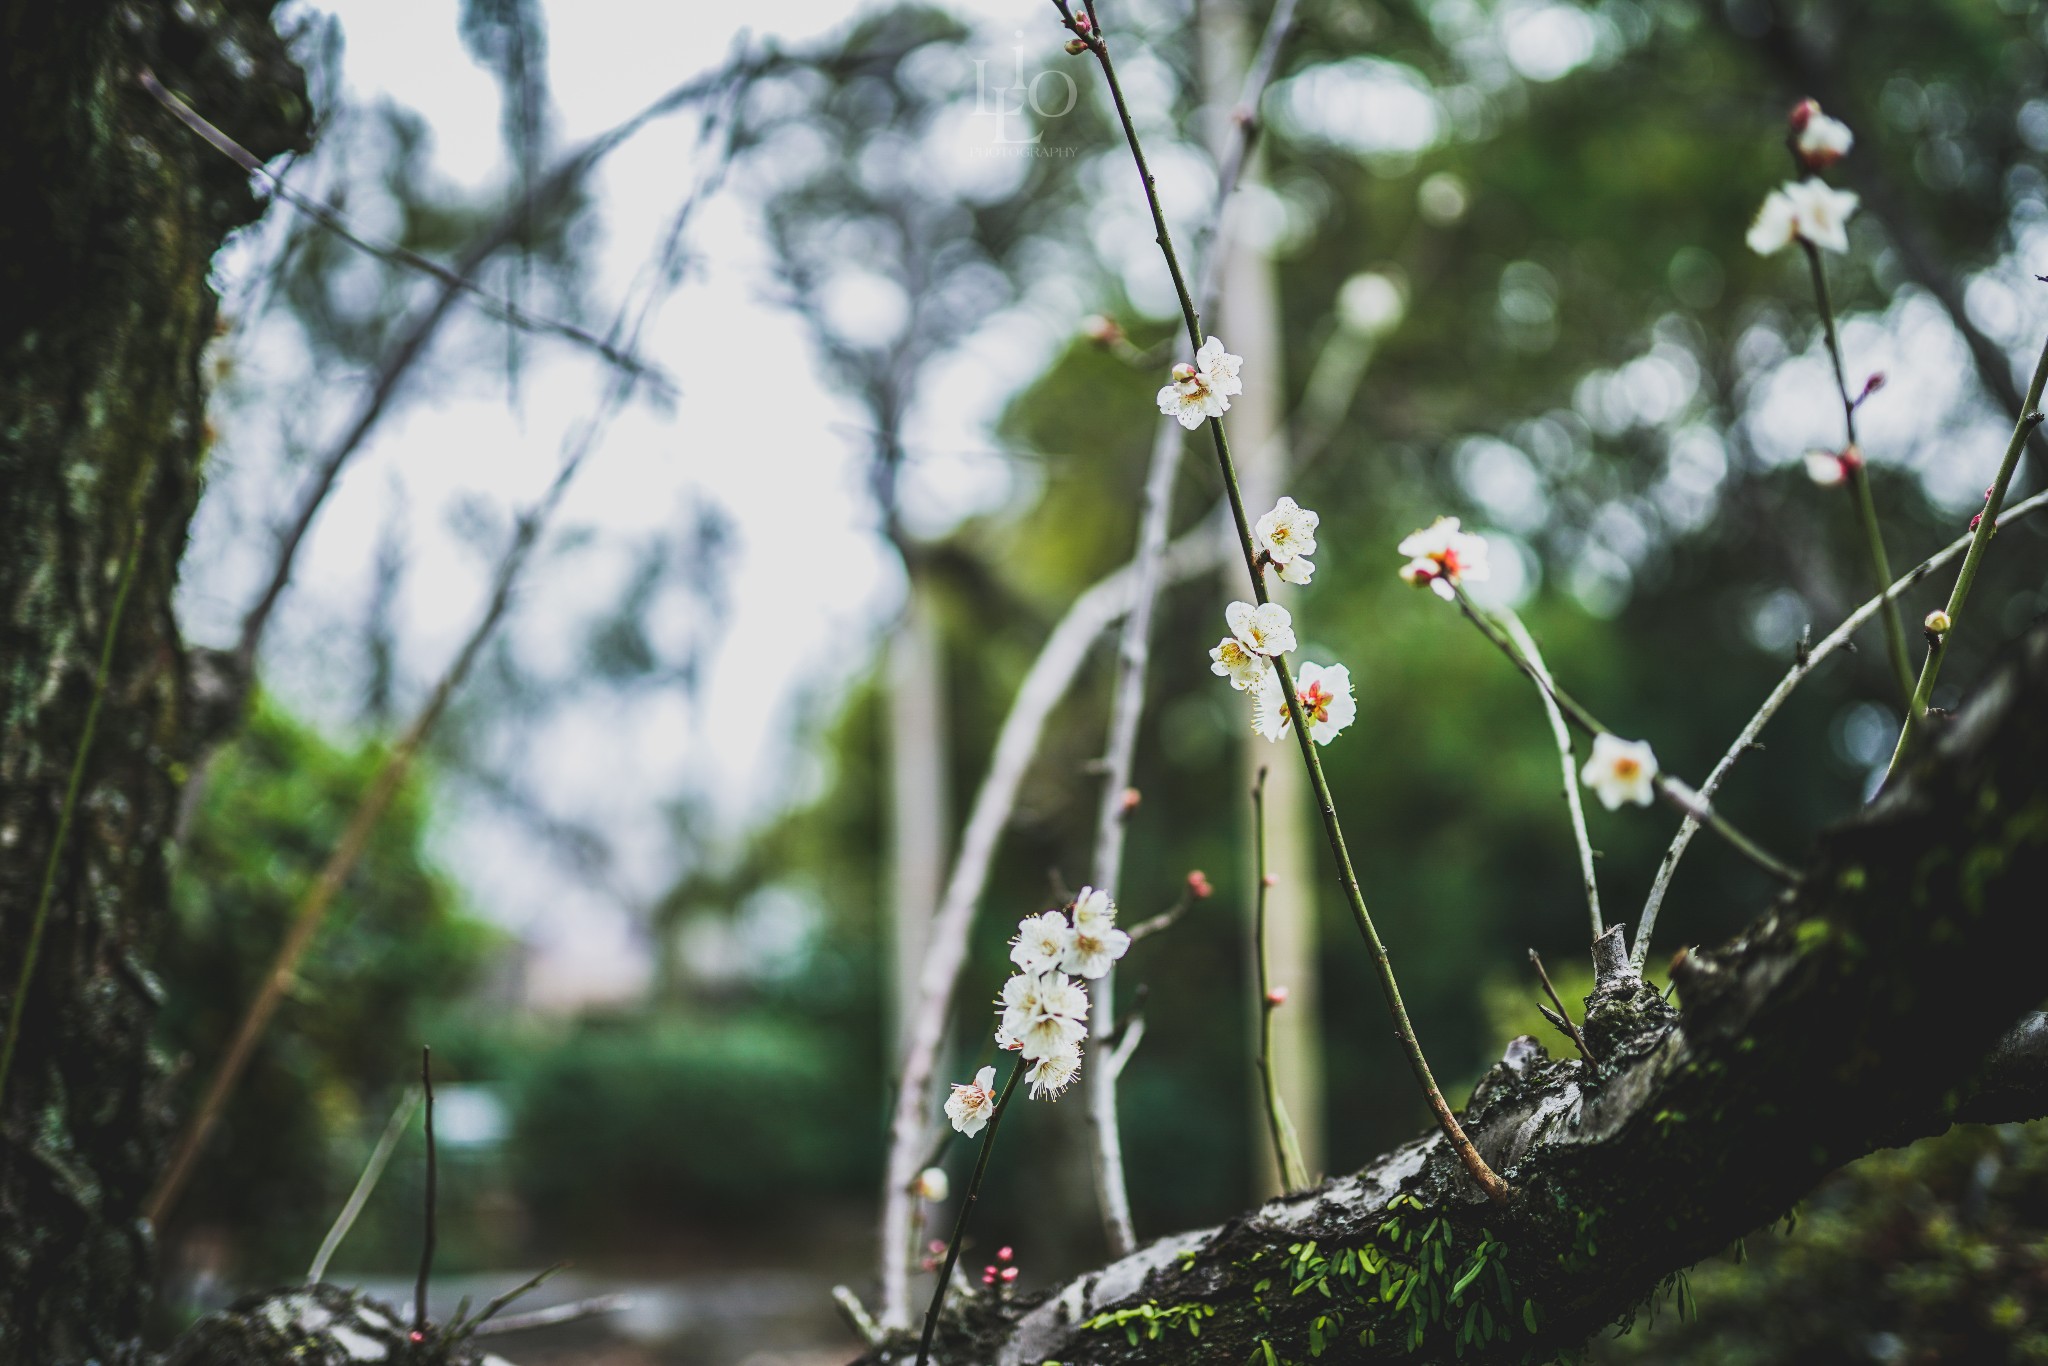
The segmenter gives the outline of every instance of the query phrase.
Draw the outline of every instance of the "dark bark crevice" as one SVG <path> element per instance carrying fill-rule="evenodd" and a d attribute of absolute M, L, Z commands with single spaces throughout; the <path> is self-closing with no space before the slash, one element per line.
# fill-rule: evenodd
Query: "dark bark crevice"
<path fill-rule="evenodd" d="M 1587 1027 L 1601 1064 L 1549 1059 L 1534 1039 L 1518 1039 L 1473 1093 L 1467 1130 L 1516 1190 L 1505 1210 L 1488 1205 L 1434 1133 L 1306 1194 L 1271 1202 L 1220 1227 L 1170 1237 L 1023 1305 L 969 1302 L 947 1319 L 936 1356 L 951 1363 L 1246 1362 L 1268 1342 L 1278 1362 L 1318 1360 L 1546 1360 L 1626 1316 L 1677 1272 L 1780 1216 L 1829 1172 L 1866 1153 L 1942 1131 L 1958 1119 L 2014 1119 L 2048 1114 L 2048 1031 L 2030 1011 L 2043 994 L 2036 960 L 2012 948 L 2034 932 L 2048 869 L 2048 630 L 2040 627 L 1982 687 L 1904 783 L 1820 840 L 1801 881 L 1736 940 L 1676 962 L 1677 1008 L 1638 982 L 1611 981 L 1590 997 Z M 905 1346 L 891 1342 L 869 1360 L 902 1360 Z"/>

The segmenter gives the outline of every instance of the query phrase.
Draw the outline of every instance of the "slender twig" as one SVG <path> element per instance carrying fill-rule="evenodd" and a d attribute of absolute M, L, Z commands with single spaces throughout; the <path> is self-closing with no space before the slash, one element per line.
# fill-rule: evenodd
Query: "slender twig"
<path fill-rule="evenodd" d="M 916 1366 L 927 1366 L 937 1323 L 972 1213 L 978 1198 L 998 1130 L 1012 1096 L 1027 1067 L 1026 1060 L 1020 1056 L 1015 1063 L 988 1122 L 970 1181 L 965 1191 L 946 1253 L 925 1318 Z"/>
<path fill-rule="evenodd" d="M 1795 885 L 1801 880 L 1797 872 L 1727 821 L 1701 794 L 1669 773 L 1659 772 L 1653 780 L 1658 795 L 1681 812 L 1700 820 L 1753 863 L 1780 881 Z M 1537 669 L 1472 601 L 1462 586 L 1453 584 L 1455 597 L 1464 615 L 1482 634 L 1537 684 L 1567 718 L 1591 736 L 1613 732 L 1560 688 L 1548 674 Z"/>
<path fill-rule="evenodd" d="M 179 1194 L 257 1044 L 288 989 L 332 902 L 360 858 L 379 821 L 401 787 L 413 763 L 510 604 L 512 592 L 533 549 L 575 477 L 637 385 L 638 374 L 624 369 L 615 371 L 598 408 L 574 436 L 550 486 L 517 523 L 511 542 L 498 564 L 487 606 L 450 666 L 366 790 L 318 877 L 298 905 L 291 925 L 200 1104 L 181 1135 L 170 1162 L 144 1207 L 144 1217 L 157 1226 Z M 644 296 L 636 307 L 624 307 L 612 330 L 637 343 L 671 274 L 691 210 L 716 179 L 708 179 L 696 186 L 672 219 L 656 260 L 643 272 Z"/>
<path fill-rule="evenodd" d="M 835 1304 L 848 1325 L 868 1347 L 879 1346 L 885 1338 L 885 1334 L 850 1287 L 841 1284 L 833 1286 L 831 1294 Z"/>
<path fill-rule="evenodd" d="M 410 1120 L 421 1099 L 422 1091 L 418 1088 L 407 1086 L 372 1152 L 358 1181 L 320 1246 L 306 1276 L 307 1285 L 316 1284 L 323 1280 L 332 1257 L 349 1232 L 376 1187 Z"/>
<path fill-rule="evenodd" d="M 424 1107 L 425 1182 L 423 1204 L 423 1242 L 415 1290 L 414 1333 L 423 1334 L 427 1325 L 428 1292 L 433 1260 L 437 1246 L 438 1158 L 434 1126 L 434 1098 L 431 1075 L 431 1052 L 424 1045 L 421 1052 L 420 1081 Z"/>
<path fill-rule="evenodd" d="M 1934 571 L 1962 554 L 1974 543 L 1974 534 L 1966 534 L 1926 559 L 1888 587 L 1885 593 L 1862 604 L 1820 642 L 1808 647 L 1763 702 L 1701 785 L 1700 796 L 1712 798 L 1741 757 L 1754 747 L 1761 732 L 1800 683 L 1826 658 L 1849 644 L 1854 634 L 1888 603 L 1913 588 Z M 1664 856 L 1641 915 L 1632 960 L 1639 972 L 1646 960 L 1657 917 L 1677 867 L 1700 824 L 1688 815 L 1682 822 Z M 2048 506 L 2048 493 L 2042 493 L 2007 508 L 1998 520 L 1998 526 L 2010 525 Z"/>
<path fill-rule="evenodd" d="M 1405 1007 L 1388 956 L 1370 916 L 1348 852 L 1334 802 L 1303 715 L 1290 669 L 1284 658 L 1275 658 L 1274 666 L 1355 923 L 1367 944 L 1397 1035 L 1436 1121 L 1469 1175 L 1496 1202 L 1507 1200 L 1508 1186 L 1479 1155 L 1438 1088 Z M 1191 346 L 1198 350 L 1202 343 L 1202 328 L 1135 125 L 1099 23 L 1083 27 L 1075 23 L 1067 0 L 1052 0 L 1070 29 L 1088 44 L 1101 68 L 1134 162 L 1162 252 L 1178 298 Z M 1212 417 L 1207 422 L 1243 557 L 1256 599 L 1262 605 L 1270 600 L 1258 549 L 1254 541 L 1222 420 Z"/>
<path fill-rule="evenodd" d="M 552 1265 L 488 1302 L 480 1313 L 472 1319 L 459 1312 L 449 1325 L 442 1338 L 447 1342 L 456 1342 L 482 1334 L 484 1326 L 513 1302 L 536 1289 L 568 1266 L 567 1261 Z"/>
<path fill-rule="evenodd" d="M 1176 421 L 1160 419 L 1142 499 L 1135 566 L 1137 581 L 1135 603 L 1125 619 L 1118 653 L 1099 802 L 1092 885 L 1118 896 L 1129 811 L 1123 796 L 1131 784 L 1149 660 L 1150 628 L 1161 579 L 1160 564 L 1168 539 L 1173 491 L 1186 435 Z M 1295 0 L 1280 0 L 1269 20 L 1260 46 L 1241 86 L 1237 135 L 1227 147 L 1207 220 L 1202 308 L 1211 306 L 1221 273 L 1224 216 L 1257 138 L 1256 111 L 1294 18 Z M 1092 1068 L 1085 1079 L 1093 1177 L 1106 1239 L 1113 1256 L 1128 1255 L 1137 1245 L 1124 1173 L 1116 1099 L 1117 1068 Z M 1098 994 L 1105 1007 L 1091 1029 L 1100 1043 L 1113 1022 L 1114 966 L 1099 982 Z"/>
<path fill-rule="evenodd" d="M 1167 910 L 1129 927 L 1127 933 L 1132 945 L 1173 927 L 1191 908 L 1193 901 L 1192 897 L 1184 894 L 1174 905 Z"/>
<path fill-rule="evenodd" d="M 5 1037 L 0 1042 L 0 1102 L 3 1102 L 46 929 L 58 875 L 71 830 L 95 738 L 119 630 L 136 576 L 145 538 L 146 522 L 138 510 L 132 526 L 131 537 L 107 620 L 87 708 L 45 864 L 28 938 L 9 1007 Z M 139 508 L 143 493 L 154 477 L 144 479 L 135 500 Z"/>
<path fill-rule="evenodd" d="M 1538 975 L 1542 986 L 1557 1013 L 1557 1019 L 1580 1053 L 1588 1063 L 1597 1063 L 1597 1059 L 1578 1026 L 1573 1022 L 1570 1013 L 1553 984 L 1537 951 L 1531 947 L 1527 952 L 1528 958 Z"/>
<path fill-rule="evenodd" d="M 1500 617 L 1513 642 L 1527 660 L 1540 684 L 1538 690 L 1560 755 L 1563 789 L 1569 812 L 1590 916 L 1592 937 L 1597 940 L 1603 932 L 1594 856 L 1586 824 L 1571 733 L 1553 695 L 1550 676 L 1535 640 L 1515 613 L 1504 609 Z"/>
<path fill-rule="evenodd" d="M 1297 1133 L 1281 1096 L 1274 1060 L 1274 1015 L 1281 1004 L 1270 978 L 1267 933 L 1268 881 L 1266 851 L 1265 794 L 1267 768 L 1260 767 L 1251 790 L 1254 816 L 1254 869 L 1255 881 L 1254 930 L 1256 974 L 1261 1026 L 1258 1061 L 1269 1137 L 1285 1194 L 1306 1188 L 1311 1182 L 1301 1151 Z"/>
<path fill-rule="evenodd" d="M 574 1301 L 522 1314 L 503 1317 L 487 1323 L 481 1320 L 469 1336 L 488 1337 L 505 1335 L 555 1326 L 622 1311 L 633 1306 L 632 1296 L 614 1293 Z"/>
<path fill-rule="evenodd" d="M 1843 462 L 1856 502 L 1870 561 L 1874 588 L 1881 593 L 1894 580 L 1857 434 L 1855 416 L 1857 402 L 1850 389 L 1825 267 L 1819 249 L 1802 236 L 1798 241 L 1806 257 L 1843 412 L 1846 440 Z M 1900 613 L 1895 603 L 1887 603 L 1882 613 L 1888 656 L 1903 698 L 1910 699 L 1913 691 L 1912 673 Z"/>
<path fill-rule="evenodd" d="M 2031 432 L 2044 421 L 2041 406 L 2044 386 L 2048 386 L 2048 342 L 2044 346 L 2029 385 L 2024 406 L 1970 539 L 1970 544 L 1945 608 L 1949 624 L 1945 633 L 1930 633 L 1930 644 L 1910 699 L 1900 734 L 1886 773 L 1886 783 L 1892 779 L 1910 750 L 1918 724 L 1924 718 L 1949 640 L 1953 637 L 1992 535 L 2015 469 Z"/>
<path fill-rule="evenodd" d="M 138 74 L 139 83 L 181 123 L 249 173 L 265 180 L 278 198 L 369 255 L 433 276 L 449 288 L 465 292 L 490 314 L 525 330 L 556 335 L 594 352 L 610 363 L 645 379 L 670 396 L 677 392 L 672 380 L 624 350 L 578 326 L 531 313 L 499 295 L 493 294 L 461 273 L 399 245 L 375 240 L 359 232 L 332 208 L 307 197 L 284 182 L 259 159 L 164 86 L 148 68 Z"/>

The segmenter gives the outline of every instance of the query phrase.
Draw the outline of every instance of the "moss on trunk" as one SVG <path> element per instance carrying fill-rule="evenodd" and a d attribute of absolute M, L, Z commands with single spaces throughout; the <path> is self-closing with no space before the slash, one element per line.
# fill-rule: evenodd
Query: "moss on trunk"
<path fill-rule="evenodd" d="M 0 0 L 0 296 L 8 300 L 0 328 L 0 686 L 0 1004 L 10 1011 L 94 690 L 99 659 L 132 550 L 135 570 L 112 650 L 101 715 L 53 882 L 45 934 L 28 988 L 0 1114 L 0 1360 L 47 1362 L 132 1355 L 146 1299 L 151 1246 L 136 1214 L 161 1158 L 160 1070 L 147 1051 L 157 989 L 145 963 L 165 898 L 165 845 L 188 746 L 185 661 L 170 610 L 178 563 L 201 484 L 204 449 L 202 355 L 217 316 L 207 270 L 224 237 L 259 211 L 242 172 L 175 123 L 139 86 L 136 75 L 148 66 L 262 156 L 303 145 L 308 119 L 303 80 L 271 25 L 271 0 L 169 4 Z"/>

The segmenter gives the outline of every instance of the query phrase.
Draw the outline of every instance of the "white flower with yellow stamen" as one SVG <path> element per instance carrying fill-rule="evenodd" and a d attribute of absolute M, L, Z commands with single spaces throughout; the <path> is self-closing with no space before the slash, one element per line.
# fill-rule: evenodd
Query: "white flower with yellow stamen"
<path fill-rule="evenodd" d="M 1581 773 L 1582 781 L 1595 792 L 1605 808 L 1611 811 L 1626 803 L 1648 805 L 1653 801 L 1658 763 L 1648 742 L 1625 740 L 1611 733 L 1603 732 L 1595 737 L 1590 756 Z"/>

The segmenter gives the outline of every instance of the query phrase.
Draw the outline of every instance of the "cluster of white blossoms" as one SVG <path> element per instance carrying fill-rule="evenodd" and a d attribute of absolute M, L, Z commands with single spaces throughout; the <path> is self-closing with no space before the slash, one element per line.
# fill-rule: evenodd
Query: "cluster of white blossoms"
<path fill-rule="evenodd" d="M 1454 587 L 1468 579 L 1478 581 L 1487 579 L 1490 574 L 1487 543 L 1481 536 L 1460 530 L 1460 520 L 1455 517 L 1439 517 L 1430 527 L 1414 532 L 1399 543 L 1397 553 L 1410 558 L 1399 572 L 1402 579 L 1413 587 L 1427 586 L 1446 602 L 1455 599 Z"/>
<path fill-rule="evenodd" d="M 1161 414 L 1175 418 L 1185 428 L 1195 430 L 1208 418 L 1219 417 L 1230 408 L 1229 398 L 1244 391 L 1238 372 L 1243 362 L 1241 357 L 1228 353 L 1219 339 L 1210 335 L 1199 349 L 1194 364 L 1181 363 L 1174 366 L 1171 373 L 1172 382 L 1158 391 L 1157 400 Z"/>
<path fill-rule="evenodd" d="M 1228 679 L 1233 689 L 1251 694 L 1254 732 L 1272 742 L 1281 738 L 1293 722 L 1275 659 L 1297 649 L 1291 614 L 1279 604 L 1237 601 L 1226 607 L 1225 618 L 1230 632 L 1210 652 L 1212 672 Z M 1315 568 L 1307 557 L 1315 552 L 1319 515 L 1284 496 L 1254 524 L 1258 574 L 1270 564 L 1285 582 L 1309 584 Z M 1349 672 L 1343 665 L 1325 666 L 1304 662 L 1295 675 L 1296 698 L 1312 739 L 1326 745 L 1355 719 L 1356 709 Z"/>
<path fill-rule="evenodd" d="M 1840 254 L 1848 249 L 1846 223 L 1860 204 L 1856 193 L 1832 188 L 1814 174 L 1844 157 L 1853 145 L 1853 135 L 1845 124 L 1822 113 L 1817 103 L 1809 99 L 1793 109 L 1790 121 L 1794 154 L 1810 176 L 1784 184 L 1766 197 L 1747 235 L 1748 246 L 1760 255 L 1770 255 L 1799 240 Z"/>
<path fill-rule="evenodd" d="M 1067 913 L 1055 910 L 1022 918 L 1009 955 L 1019 971 L 1006 981 L 999 998 L 999 1020 L 994 1037 L 999 1049 L 1020 1052 L 1029 1065 L 1025 1075 L 1034 1099 L 1056 1097 L 1078 1077 L 1091 1000 L 1082 981 L 1102 979 L 1130 947 L 1130 936 L 1115 925 L 1117 909 L 1106 891 L 1084 887 Z M 983 1067 L 971 1084 L 955 1085 L 944 1109 L 953 1127 L 968 1137 L 979 1133 L 990 1120 L 997 1105 L 993 1067 Z"/>

